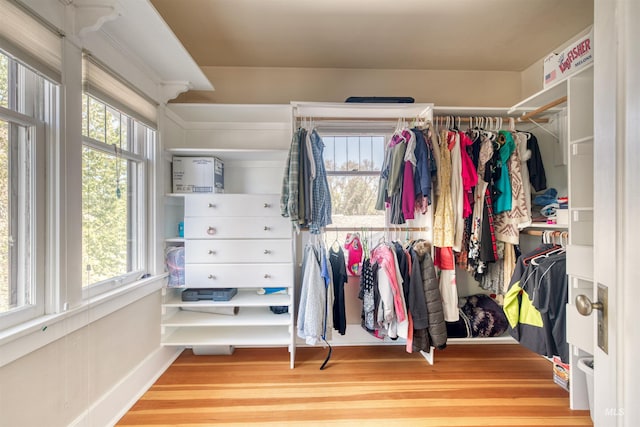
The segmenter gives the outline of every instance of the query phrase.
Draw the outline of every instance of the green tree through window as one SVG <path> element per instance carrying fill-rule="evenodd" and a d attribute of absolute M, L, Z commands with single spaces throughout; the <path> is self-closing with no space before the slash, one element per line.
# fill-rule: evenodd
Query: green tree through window
<path fill-rule="evenodd" d="M 142 269 L 140 246 L 142 240 L 137 213 L 144 209 L 144 201 L 141 197 L 141 169 L 144 163 L 142 154 L 129 149 L 145 146 L 134 140 L 136 136 L 143 138 L 155 132 L 97 99 L 85 94 L 83 98 L 83 133 L 85 137 L 83 149 L 82 210 L 82 236 L 83 286 L 118 278 Z"/>

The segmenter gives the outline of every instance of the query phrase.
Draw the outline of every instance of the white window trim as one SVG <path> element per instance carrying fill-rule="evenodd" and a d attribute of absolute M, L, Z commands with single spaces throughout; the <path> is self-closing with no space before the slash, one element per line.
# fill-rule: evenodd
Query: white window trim
<path fill-rule="evenodd" d="M 36 295 L 35 303 L 30 305 L 16 308 L 0 314 L 0 329 L 6 329 L 45 314 L 45 296 L 48 291 L 44 280 L 45 238 L 45 225 L 46 203 L 44 191 L 45 176 L 42 172 L 44 168 L 45 148 L 45 124 L 41 121 L 12 110 L 0 106 L 0 119 L 25 127 L 30 138 L 35 138 L 35 164 L 30 177 L 34 191 L 29 202 L 33 215 L 32 222 L 33 230 L 29 233 L 31 238 L 27 245 L 32 252 L 33 261 L 30 266 L 30 274 Z"/>

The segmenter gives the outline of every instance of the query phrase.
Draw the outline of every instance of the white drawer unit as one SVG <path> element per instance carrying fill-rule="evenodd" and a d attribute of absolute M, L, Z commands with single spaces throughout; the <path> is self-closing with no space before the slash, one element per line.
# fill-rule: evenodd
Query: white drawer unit
<path fill-rule="evenodd" d="M 295 345 L 294 310 L 294 266 L 291 222 L 280 215 L 279 194 L 189 194 L 184 196 L 185 288 L 239 288 L 238 293 L 228 301 L 205 301 L 183 302 L 179 296 L 184 289 L 166 289 L 163 307 L 162 337 L 164 345 L 192 347 L 199 349 L 218 346 L 231 348 L 241 346 L 254 346 L 289 347 L 290 365 L 294 366 Z M 261 288 L 285 288 L 278 293 L 262 295 Z M 288 308 L 288 313 L 276 314 L 279 310 L 270 310 L 274 306 Z M 226 307 L 216 313 L 216 307 Z"/>
<path fill-rule="evenodd" d="M 242 239 L 291 239 L 291 222 L 285 218 L 279 217 L 194 217 L 186 216 L 185 219 L 184 229 L 185 239 L 231 239 L 235 238 Z"/>
<path fill-rule="evenodd" d="M 280 206 L 280 195 L 242 194 L 212 194 L 210 195 L 188 195 L 185 200 L 185 211 L 187 216 L 208 217 L 223 217 L 234 216 L 243 217 L 281 217 Z"/>
<path fill-rule="evenodd" d="M 187 283 L 187 287 L 198 288 L 259 287 L 291 287 L 293 279 L 292 273 L 293 269 L 293 264 L 252 264 L 248 265 L 244 264 L 191 264 L 187 263 L 185 267 L 185 283 Z"/>
<path fill-rule="evenodd" d="M 291 252 L 292 250 L 290 240 L 282 239 L 274 240 L 261 239 L 241 240 L 233 240 L 229 239 L 223 240 L 194 240 L 185 241 L 185 256 L 190 264 L 251 263 L 286 263 L 291 262 L 292 256 Z"/>

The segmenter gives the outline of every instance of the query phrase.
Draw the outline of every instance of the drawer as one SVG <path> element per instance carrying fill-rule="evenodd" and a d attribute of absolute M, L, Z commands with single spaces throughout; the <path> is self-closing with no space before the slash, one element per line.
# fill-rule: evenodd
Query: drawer
<path fill-rule="evenodd" d="M 287 239 L 275 240 L 219 240 L 185 240 L 185 258 L 188 262 L 197 264 L 202 263 L 289 263 L 293 261 L 291 241 Z"/>
<path fill-rule="evenodd" d="M 292 232 L 292 228 L 291 221 L 287 218 L 279 216 L 277 217 L 185 217 L 184 231 L 185 239 L 229 239 L 234 238 L 257 239 L 290 239 Z"/>
<path fill-rule="evenodd" d="M 215 264 L 189 264 L 185 265 L 185 279 L 186 287 L 190 288 L 203 287 L 289 287 L 293 285 L 293 264 Z"/>
<path fill-rule="evenodd" d="M 281 217 L 280 206 L 280 196 L 273 194 L 212 194 L 210 195 L 189 195 L 185 196 L 185 216 L 201 217 L 222 216 L 265 217 Z"/>

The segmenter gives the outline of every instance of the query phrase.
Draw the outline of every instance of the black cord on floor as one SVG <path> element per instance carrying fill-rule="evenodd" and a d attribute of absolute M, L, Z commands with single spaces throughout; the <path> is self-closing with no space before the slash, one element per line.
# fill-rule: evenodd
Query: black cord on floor
<path fill-rule="evenodd" d="M 323 340 L 329 348 L 328 353 L 325 359 L 320 368 L 320 370 L 324 370 L 326 366 L 329 361 L 332 354 L 332 349 L 331 345 L 327 342 L 325 338 L 323 336 Z"/>

